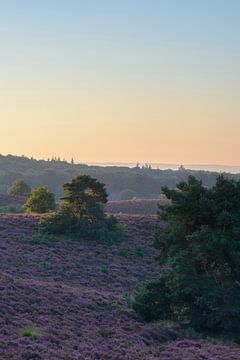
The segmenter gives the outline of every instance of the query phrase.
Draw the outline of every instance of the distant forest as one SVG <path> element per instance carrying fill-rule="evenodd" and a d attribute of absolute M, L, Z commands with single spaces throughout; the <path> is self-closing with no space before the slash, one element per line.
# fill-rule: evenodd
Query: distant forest
<path fill-rule="evenodd" d="M 17 179 L 22 179 L 33 188 L 45 185 L 59 198 L 62 196 L 62 185 L 77 176 L 86 174 L 96 178 L 105 184 L 109 195 L 109 199 L 116 200 L 120 199 L 123 193 L 130 193 L 139 198 L 159 198 L 162 186 L 167 186 L 173 188 L 181 181 L 186 181 L 189 175 L 194 175 L 197 179 L 201 179 L 204 185 L 209 187 L 214 185 L 218 174 L 217 172 L 190 170 L 181 167 L 177 170 L 168 170 L 152 169 L 150 165 L 141 167 L 137 164 L 135 168 L 111 166 L 106 167 L 100 166 L 90 166 L 83 164 L 76 164 L 55 158 L 47 160 L 41 160 L 31 159 L 24 156 L 19 157 L 11 155 L 4 156 L 0 154 L 0 193 L 6 193 L 10 185 Z M 236 179 L 240 179 L 240 174 L 225 174 Z"/>

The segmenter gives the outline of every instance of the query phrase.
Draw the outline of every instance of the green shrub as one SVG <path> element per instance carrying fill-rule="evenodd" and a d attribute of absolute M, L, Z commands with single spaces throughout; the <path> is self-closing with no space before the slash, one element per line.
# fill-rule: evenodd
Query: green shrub
<path fill-rule="evenodd" d="M 21 205 L 17 204 L 11 204 L 1 207 L 0 208 L 0 213 L 24 213 L 26 211 Z"/>
<path fill-rule="evenodd" d="M 144 255 L 144 247 L 141 245 L 139 245 L 135 247 L 134 251 L 134 255 L 137 257 L 143 257 Z"/>
<path fill-rule="evenodd" d="M 39 233 L 33 235 L 31 241 L 32 243 L 37 245 L 38 244 L 51 244 L 56 241 L 56 237 L 52 234 L 39 232 Z"/>
<path fill-rule="evenodd" d="M 121 246 L 119 249 L 118 254 L 119 256 L 123 257 L 127 256 L 128 250 L 125 246 Z"/>
<path fill-rule="evenodd" d="M 106 265 L 102 265 L 100 270 L 101 270 L 102 273 L 108 274 L 109 272 L 109 270 L 107 266 Z"/>
<path fill-rule="evenodd" d="M 14 182 L 7 191 L 9 195 L 16 196 L 22 196 L 26 197 L 30 196 L 31 192 L 31 187 L 27 184 L 21 179 L 18 179 L 14 181 Z"/>
<path fill-rule="evenodd" d="M 48 191 L 47 187 L 41 187 L 33 190 L 31 195 L 24 206 L 31 212 L 42 213 L 46 213 L 52 211 L 54 211 L 56 207 L 55 199 L 55 195 L 52 193 Z"/>
<path fill-rule="evenodd" d="M 20 336 L 25 337 L 30 337 L 34 339 L 36 339 L 42 336 L 41 333 L 33 329 L 27 328 L 23 329 L 20 332 Z"/>

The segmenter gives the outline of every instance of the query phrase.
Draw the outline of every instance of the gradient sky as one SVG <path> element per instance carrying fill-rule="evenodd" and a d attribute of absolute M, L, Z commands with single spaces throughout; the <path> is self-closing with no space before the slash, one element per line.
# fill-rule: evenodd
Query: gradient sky
<path fill-rule="evenodd" d="M 0 152 L 46 158 L 54 155 L 82 162 L 150 162 L 187 164 L 191 163 L 240 164 L 240 0 L 65 0 L 0 0 Z"/>

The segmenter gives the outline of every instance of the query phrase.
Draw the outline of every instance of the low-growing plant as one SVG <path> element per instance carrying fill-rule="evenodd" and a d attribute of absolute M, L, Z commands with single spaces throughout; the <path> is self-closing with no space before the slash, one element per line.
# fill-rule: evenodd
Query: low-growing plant
<path fill-rule="evenodd" d="M 37 245 L 38 244 L 51 244 L 56 241 L 56 237 L 52 234 L 46 233 L 37 232 L 39 233 L 33 235 L 31 241 L 32 243 Z"/>
<path fill-rule="evenodd" d="M 135 247 L 134 251 L 134 255 L 137 257 L 143 257 L 144 255 L 144 247 L 141 245 L 139 245 Z"/>
<path fill-rule="evenodd" d="M 20 331 L 20 336 L 25 337 L 29 337 L 35 339 L 40 338 L 42 336 L 40 332 L 31 328 L 25 328 Z"/>
<path fill-rule="evenodd" d="M 23 213 L 27 211 L 21 206 L 22 205 L 17 204 L 11 204 L 4 206 L 0 207 L 0 213 Z"/>
<path fill-rule="evenodd" d="M 122 246 L 119 248 L 118 255 L 122 257 L 126 257 L 128 252 L 128 249 L 124 246 Z"/>
<path fill-rule="evenodd" d="M 102 265 L 100 270 L 101 270 L 102 273 L 108 274 L 109 273 L 109 269 L 106 265 Z"/>
<path fill-rule="evenodd" d="M 129 309 L 131 309 L 133 306 L 133 299 L 131 295 L 127 292 L 126 291 L 123 295 L 123 299 Z"/>

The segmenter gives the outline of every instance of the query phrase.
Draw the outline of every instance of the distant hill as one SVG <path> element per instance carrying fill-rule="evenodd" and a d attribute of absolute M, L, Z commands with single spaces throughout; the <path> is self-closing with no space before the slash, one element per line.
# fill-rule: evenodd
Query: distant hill
<path fill-rule="evenodd" d="M 205 186 L 213 186 L 215 182 L 218 173 L 214 172 L 199 170 L 189 170 L 181 167 L 177 170 L 166 169 L 164 170 L 151 168 L 151 166 L 147 166 L 141 167 L 137 166 L 133 167 L 119 166 L 99 166 L 69 163 L 60 159 L 42 160 L 30 159 L 24 156 L 20 157 L 11 155 L 4 156 L 0 154 L 0 193 L 6 194 L 8 188 L 16 179 L 21 178 L 33 187 L 38 187 L 46 184 L 50 190 L 55 193 L 58 198 L 62 196 L 62 185 L 78 175 L 87 174 L 96 178 L 105 184 L 111 200 L 118 200 L 122 191 L 127 189 L 135 192 L 138 198 L 158 199 L 162 186 L 174 187 L 180 181 L 184 181 L 191 174 L 202 180 Z M 233 175 L 229 174 L 226 176 L 233 176 L 240 179 L 240 174 Z"/>

